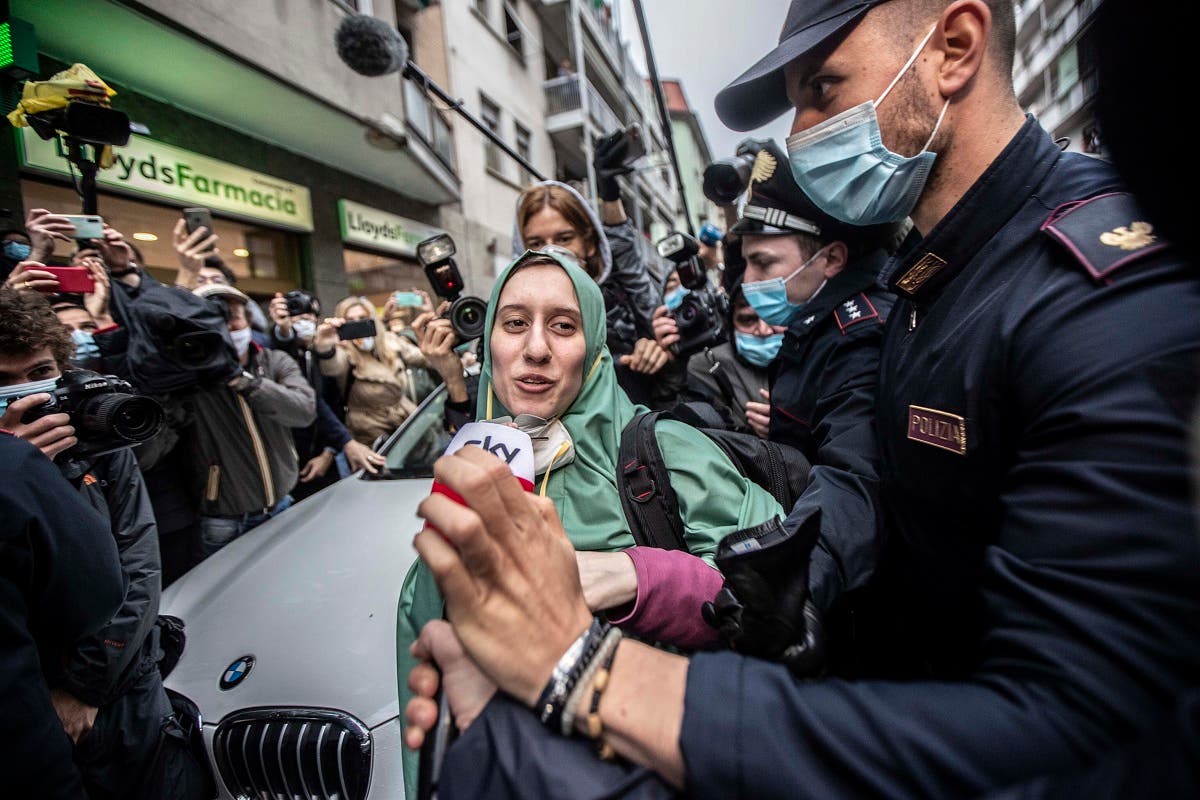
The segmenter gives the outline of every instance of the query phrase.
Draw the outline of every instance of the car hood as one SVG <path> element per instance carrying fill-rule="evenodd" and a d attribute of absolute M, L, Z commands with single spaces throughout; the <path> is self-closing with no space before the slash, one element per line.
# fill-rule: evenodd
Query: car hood
<path fill-rule="evenodd" d="M 339 482 L 305 500 L 230 543 L 172 584 L 164 593 L 161 612 L 183 619 L 187 645 L 165 685 L 195 701 L 206 723 L 216 723 L 231 712 L 253 706 L 326 707 L 350 713 L 371 728 L 398 714 L 395 642 L 397 604 L 403 580 L 416 555 L 411 541 L 422 524 L 415 514 L 418 503 L 429 494 L 431 479 L 369 481 L 354 477 Z M 233 662 L 246 655 L 255 656 L 253 667 L 239 685 L 222 691 L 218 682 Z"/>

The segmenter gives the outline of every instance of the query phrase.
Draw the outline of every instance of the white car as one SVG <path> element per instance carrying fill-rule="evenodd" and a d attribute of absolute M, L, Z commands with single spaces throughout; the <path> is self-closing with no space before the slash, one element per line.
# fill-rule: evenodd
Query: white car
<path fill-rule="evenodd" d="M 414 512 L 431 487 L 432 465 L 450 440 L 443 426 L 444 387 L 439 387 L 379 449 L 387 457 L 388 471 L 377 478 L 360 473 L 336 483 L 235 540 L 172 584 L 164 593 L 161 612 L 183 620 L 187 644 L 164 683 L 180 705 L 189 708 L 194 726 L 200 729 L 221 798 L 356 800 L 403 797 L 402 726 L 397 696 L 395 614 L 402 582 L 416 555 L 410 543 L 421 525 Z"/>

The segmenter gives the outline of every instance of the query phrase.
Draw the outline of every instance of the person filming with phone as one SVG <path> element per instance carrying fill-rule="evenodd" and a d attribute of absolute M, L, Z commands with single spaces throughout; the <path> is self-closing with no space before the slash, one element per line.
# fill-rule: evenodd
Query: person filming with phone
<path fill-rule="evenodd" d="M 346 409 L 346 424 L 352 436 L 360 443 L 370 447 L 377 438 L 391 434 L 417 407 L 408 392 L 408 365 L 403 356 L 398 336 L 386 330 L 374 306 L 367 298 L 351 296 L 338 303 L 333 316 L 324 320 L 316 329 L 314 349 L 323 373 L 336 381 Z"/>
<path fill-rule="evenodd" d="M 319 321 L 320 302 L 313 294 L 296 288 L 286 293 L 277 293 L 267 308 L 272 321 L 271 335 L 276 347 L 293 358 L 314 390 L 317 414 L 314 423 L 307 427 L 293 429 L 296 448 L 303 464 L 297 484 L 291 493 L 297 502 L 339 479 L 342 467 L 333 467 L 338 453 L 343 454 L 348 472 L 362 470 L 374 475 L 386 463 L 384 458 L 353 438 L 343 422 L 336 383 L 322 372 L 319 361 L 312 349 Z M 330 403 L 331 399 L 338 407 L 336 411 Z"/>

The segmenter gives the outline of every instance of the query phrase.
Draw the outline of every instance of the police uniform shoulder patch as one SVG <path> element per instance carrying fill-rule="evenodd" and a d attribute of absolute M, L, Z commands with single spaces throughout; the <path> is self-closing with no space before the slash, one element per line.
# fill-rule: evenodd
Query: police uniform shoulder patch
<path fill-rule="evenodd" d="M 1042 231 L 1060 243 L 1091 276 L 1098 283 L 1108 283 L 1112 274 L 1124 266 L 1166 248 L 1167 244 L 1146 219 L 1131 194 L 1124 192 L 1116 192 L 1065 204 L 1056 208 L 1042 226 Z"/>
<path fill-rule="evenodd" d="M 843 335 L 847 333 L 848 329 L 857 324 L 874 320 L 878 325 L 884 322 L 866 294 L 860 292 L 838 305 L 834 310 L 834 318 Z"/>

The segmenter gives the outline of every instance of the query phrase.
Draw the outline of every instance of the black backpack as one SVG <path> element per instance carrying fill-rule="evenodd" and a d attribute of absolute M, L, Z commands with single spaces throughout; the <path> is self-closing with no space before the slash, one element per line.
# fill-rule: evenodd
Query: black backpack
<path fill-rule="evenodd" d="M 664 549 L 688 550 L 676 496 L 671 486 L 670 475 L 654 434 L 654 427 L 660 419 L 671 419 L 689 424 L 701 431 L 719 446 L 742 475 L 770 492 L 786 511 L 790 511 L 808 483 L 811 464 L 801 451 L 793 447 L 764 440 L 753 434 L 727 429 L 711 407 L 690 403 L 681 405 L 670 411 L 645 412 L 631 420 L 622 433 L 619 451 L 618 485 L 625 514 L 636 544 Z"/>
<path fill-rule="evenodd" d="M 225 381 L 240 373 L 240 366 L 236 351 L 229 336 L 226 320 L 218 303 L 196 295 L 186 289 L 162 284 L 144 272 L 139 287 L 133 291 L 114 281 L 111 294 L 112 314 L 120 327 L 111 334 L 99 334 L 96 339 L 106 367 L 145 393 L 163 394 L 203 384 Z"/>

